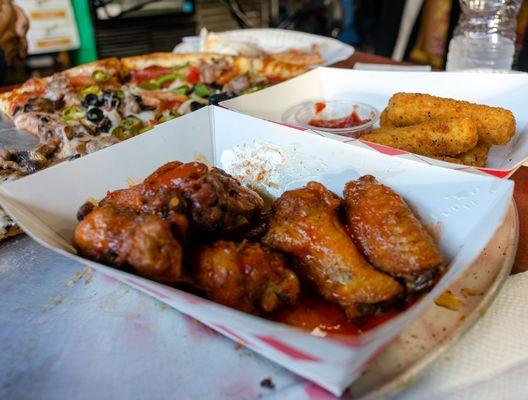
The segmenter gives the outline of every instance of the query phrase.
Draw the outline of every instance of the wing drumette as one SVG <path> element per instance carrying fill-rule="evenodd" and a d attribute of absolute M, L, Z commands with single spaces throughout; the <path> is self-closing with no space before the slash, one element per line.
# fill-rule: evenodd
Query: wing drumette
<path fill-rule="evenodd" d="M 130 266 L 140 274 L 155 279 L 167 282 L 177 282 L 181 275 L 182 249 L 178 241 L 174 238 L 168 222 L 155 215 L 136 215 L 120 211 L 110 205 L 105 205 L 90 212 L 78 225 L 75 232 L 74 242 L 77 249 L 82 256 L 100 262 L 121 266 Z"/>
<path fill-rule="evenodd" d="M 305 188 L 285 192 L 273 205 L 274 212 L 269 223 L 269 230 L 263 239 L 264 243 L 273 248 L 291 254 L 299 263 L 296 271 L 300 277 L 306 277 L 326 299 L 341 305 L 350 319 L 372 310 L 373 305 L 390 301 L 398 297 L 404 288 L 394 279 L 370 266 L 357 249 L 338 218 L 337 211 L 341 204 L 341 200 L 319 183 L 310 182 Z"/>
<path fill-rule="evenodd" d="M 367 175 L 355 181 L 351 181 L 345 186 L 344 195 L 349 227 L 353 237 L 367 259 L 377 268 L 404 280 L 408 289 L 412 291 L 421 290 L 432 286 L 442 271 L 443 259 L 432 238 L 412 211 L 400 196 L 390 188 L 377 182 L 373 176 Z"/>
<path fill-rule="evenodd" d="M 269 313 L 282 306 L 295 304 L 300 291 L 299 282 L 295 274 L 284 266 L 284 257 L 256 243 L 250 244 L 243 243 L 239 244 L 221 240 L 201 249 L 198 254 L 195 269 L 195 274 L 198 285 L 203 289 L 208 297 L 214 301 L 246 312 L 258 312 Z"/>

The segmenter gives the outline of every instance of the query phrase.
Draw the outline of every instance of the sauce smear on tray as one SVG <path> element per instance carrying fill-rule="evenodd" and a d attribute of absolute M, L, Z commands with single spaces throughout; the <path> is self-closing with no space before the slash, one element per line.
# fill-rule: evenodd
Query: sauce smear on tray
<path fill-rule="evenodd" d="M 312 292 L 303 291 L 296 305 L 291 309 L 282 309 L 272 314 L 269 318 L 274 321 L 283 323 L 300 328 L 317 336 L 325 336 L 329 334 L 350 335 L 358 335 L 387 321 L 399 314 L 402 310 L 393 310 L 377 315 L 370 316 L 363 320 L 361 324 L 353 322 L 347 319 L 345 314 L 341 307 L 326 300 L 316 293 Z M 405 304 L 404 308 L 409 307 L 415 300 Z"/>

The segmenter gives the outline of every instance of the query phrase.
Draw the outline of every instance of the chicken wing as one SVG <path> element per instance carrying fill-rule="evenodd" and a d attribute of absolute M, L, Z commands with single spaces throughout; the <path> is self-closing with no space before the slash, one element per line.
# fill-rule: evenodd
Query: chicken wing
<path fill-rule="evenodd" d="M 367 175 L 355 181 L 351 181 L 345 186 L 344 194 L 349 230 L 352 234 L 355 241 L 369 262 L 377 268 L 393 276 L 404 279 L 408 289 L 414 291 L 421 290 L 432 286 L 442 271 L 443 258 L 432 238 L 412 211 L 400 196 L 390 188 L 377 182 L 373 176 Z"/>
<path fill-rule="evenodd" d="M 341 204 L 341 200 L 321 184 L 311 181 L 303 188 L 286 192 L 273 203 L 273 214 L 269 223 L 269 229 L 262 242 L 275 249 L 291 254 L 299 263 L 296 270 L 299 277 L 308 279 L 325 298 L 342 306 L 350 319 L 375 310 L 377 306 L 395 299 L 403 293 L 403 287 L 391 277 L 372 268 L 357 249 L 338 218 L 337 211 Z"/>
<path fill-rule="evenodd" d="M 184 163 L 176 161 L 164 165 L 147 178 L 144 182 L 131 188 L 109 192 L 99 205 L 111 204 L 120 210 L 143 214 L 154 214 L 165 218 L 174 213 L 186 215 L 189 220 L 189 229 L 190 233 L 201 236 L 205 235 L 215 237 L 234 237 L 251 229 L 260 218 L 264 205 L 263 199 L 255 192 L 241 185 L 237 180 L 220 169 L 214 168 L 209 169 L 206 165 L 198 162 Z"/>
<path fill-rule="evenodd" d="M 173 236 L 168 223 L 158 216 L 152 215 L 136 215 L 120 211 L 109 204 L 90 211 L 78 225 L 75 231 L 74 244 L 81 255 L 95 261 L 121 266 L 129 266 L 142 275 L 166 282 L 177 282 L 181 275 L 182 249 L 180 244 Z"/>
<path fill-rule="evenodd" d="M 285 305 L 294 305 L 300 293 L 299 281 L 294 273 L 285 267 L 284 258 L 280 255 L 255 243 L 251 244 L 238 244 L 226 241 L 217 241 L 199 251 L 195 268 L 195 275 L 198 284 L 213 301 L 247 312 L 257 313 L 258 312 L 269 313 Z"/>

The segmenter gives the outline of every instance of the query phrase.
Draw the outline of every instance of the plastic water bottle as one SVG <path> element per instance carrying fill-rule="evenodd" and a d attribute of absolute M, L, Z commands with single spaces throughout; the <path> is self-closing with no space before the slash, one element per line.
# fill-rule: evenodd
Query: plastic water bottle
<path fill-rule="evenodd" d="M 450 71 L 465 70 L 487 70 L 504 71 L 511 70 L 515 48 L 515 39 L 516 19 L 522 0 L 460 0 L 461 8 L 461 15 L 453 37 L 449 45 L 446 70 Z"/>

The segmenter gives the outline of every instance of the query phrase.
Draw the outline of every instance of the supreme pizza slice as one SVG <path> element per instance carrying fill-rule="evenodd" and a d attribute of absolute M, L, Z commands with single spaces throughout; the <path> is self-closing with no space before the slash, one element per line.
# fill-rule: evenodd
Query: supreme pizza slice
<path fill-rule="evenodd" d="M 269 59 L 198 53 L 181 54 L 165 53 L 157 53 L 149 55 L 125 58 L 121 60 L 123 74 L 128 87 L 125 91 L 140 99 L 138 116 L 148 124 L 156 124 L 193 111 L 210 104 L 216 105 L 221 101 L 243 94 L 254 91 L 297 75 L 306 71 L 305 67 L 294 66 Z"/>
<path fill-rule="evenodd" d="M 148 55 L 128 58 L 120 60 L 113 58 L 79 66 L 45 78 L 33 78 L 11 92 L 0 94 L 0 110 L 20 129 L 39 138 L 39 145 L 31 151 L 6 150 L 0 151 L 0 183 L 30 174 L 59 162 L 84 155 L 137 135 L 155 125 L 210 104 L 216 104 L 223 100 L 277 83 L 305 72 L 307 68 L 288 64 L 269 59 L 197 53 L 188 54 L 157 53 Z M 19 227 L 0 209 L 0 239 L 20 233 Z"/>
<path fill-rule="evenodd" d="M 121 118 L 116 109 L 119 105 L 120 77 L 120 65 L 118 59 L 108 59 L 73 68 L 46 78 L 33 78 L 13 91 L 0 95 L 0 106 L 5 115 L 12 120 L 16 127 L 31 133 L 38 138 L 42 146 L 46 146 L 46 157 L 53 159 L 61 159 L 89 153 L 119 141 L 109 133 L 113 125 L 117 124 Z"/>

